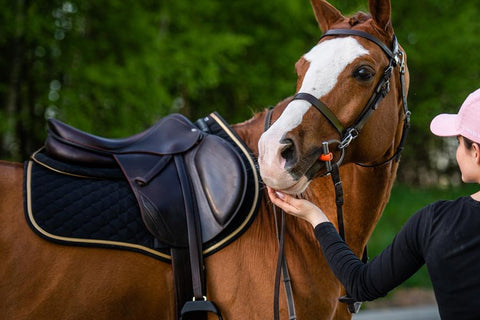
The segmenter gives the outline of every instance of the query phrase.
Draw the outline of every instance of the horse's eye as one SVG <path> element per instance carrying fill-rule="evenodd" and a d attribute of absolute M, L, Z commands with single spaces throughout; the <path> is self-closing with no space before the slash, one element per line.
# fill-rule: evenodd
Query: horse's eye
<path fill-rule="evenodd" d="M 370 81 L 374 78 L 375 74 L 375 72 L 371 67 L 367 66 L 360 66 L 360 67 L 356 69 L 353 73 L 353 77 L 357 80 L 364 82 L 366 82 Z"/>

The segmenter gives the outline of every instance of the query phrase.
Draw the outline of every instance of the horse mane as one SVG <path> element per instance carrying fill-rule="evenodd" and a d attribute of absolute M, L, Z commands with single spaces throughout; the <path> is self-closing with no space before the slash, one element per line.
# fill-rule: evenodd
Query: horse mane
<path fill-rule="evenodd" d="M 371 18 L 372 18 L 370 14 L 360 11 L 350 18 L 348 22 L 350 25 L 352 27 L 356 25 L 364 22 Z"/>

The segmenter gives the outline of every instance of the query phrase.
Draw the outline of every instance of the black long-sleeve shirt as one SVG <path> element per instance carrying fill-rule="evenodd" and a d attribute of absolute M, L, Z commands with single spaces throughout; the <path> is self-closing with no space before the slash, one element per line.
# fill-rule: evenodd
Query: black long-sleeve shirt
<path fill-rule="evenodd" d="M 332 224 L 327 222 L 317 225 L 314 231 L 330 267 L 352 297 L 360 301 L 367 301 L 384 296 L 411 276 L 425 263 L 429 272 L 442 319 L 480 319 L 480 203 L 469 197 L 462 197 L 456 200 L 436 202 L 425 207 L 410 218 L 395 237 L 392 243 L 366 265 L 359 260 L 340 237 Z"/>

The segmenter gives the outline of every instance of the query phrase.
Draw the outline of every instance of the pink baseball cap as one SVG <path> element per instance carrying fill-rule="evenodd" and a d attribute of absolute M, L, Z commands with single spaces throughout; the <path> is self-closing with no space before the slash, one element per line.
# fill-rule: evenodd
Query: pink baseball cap
<path fill-rule="evenodd" d="M 431 122 L 430 129 L 433 134 L 444 137 L 461 135 L 475 142 L 480 143 L 480 89 L 478 89 L 469 95 L 460 108 L 458 114 L 441 114 L 436 116 Z"/>

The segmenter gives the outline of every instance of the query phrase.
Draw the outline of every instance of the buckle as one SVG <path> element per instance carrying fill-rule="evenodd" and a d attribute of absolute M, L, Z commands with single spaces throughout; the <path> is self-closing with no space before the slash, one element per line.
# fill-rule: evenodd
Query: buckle
<path fill-rule="evenodd" d="M 359 132 L 356 128 L 352 127 L 348 129 L 347 128 L 347 132 L 345 136 L 343 137 L 341 142 L 338 147 L 339 149 L 343 149 L 347 147 L 354 139 L 358 137 L 359 133 Z"/>
<path fill-rule="evenodd" d="M 341 302 L 347 304 L 347 308 L 350 313 L 354 314 L 358 313 L 361 307 L 362 303 L 362 302 L 357 301 L 354 299 L 348 296 L 343 296 L 339 298 L 340 303 Z"/>

